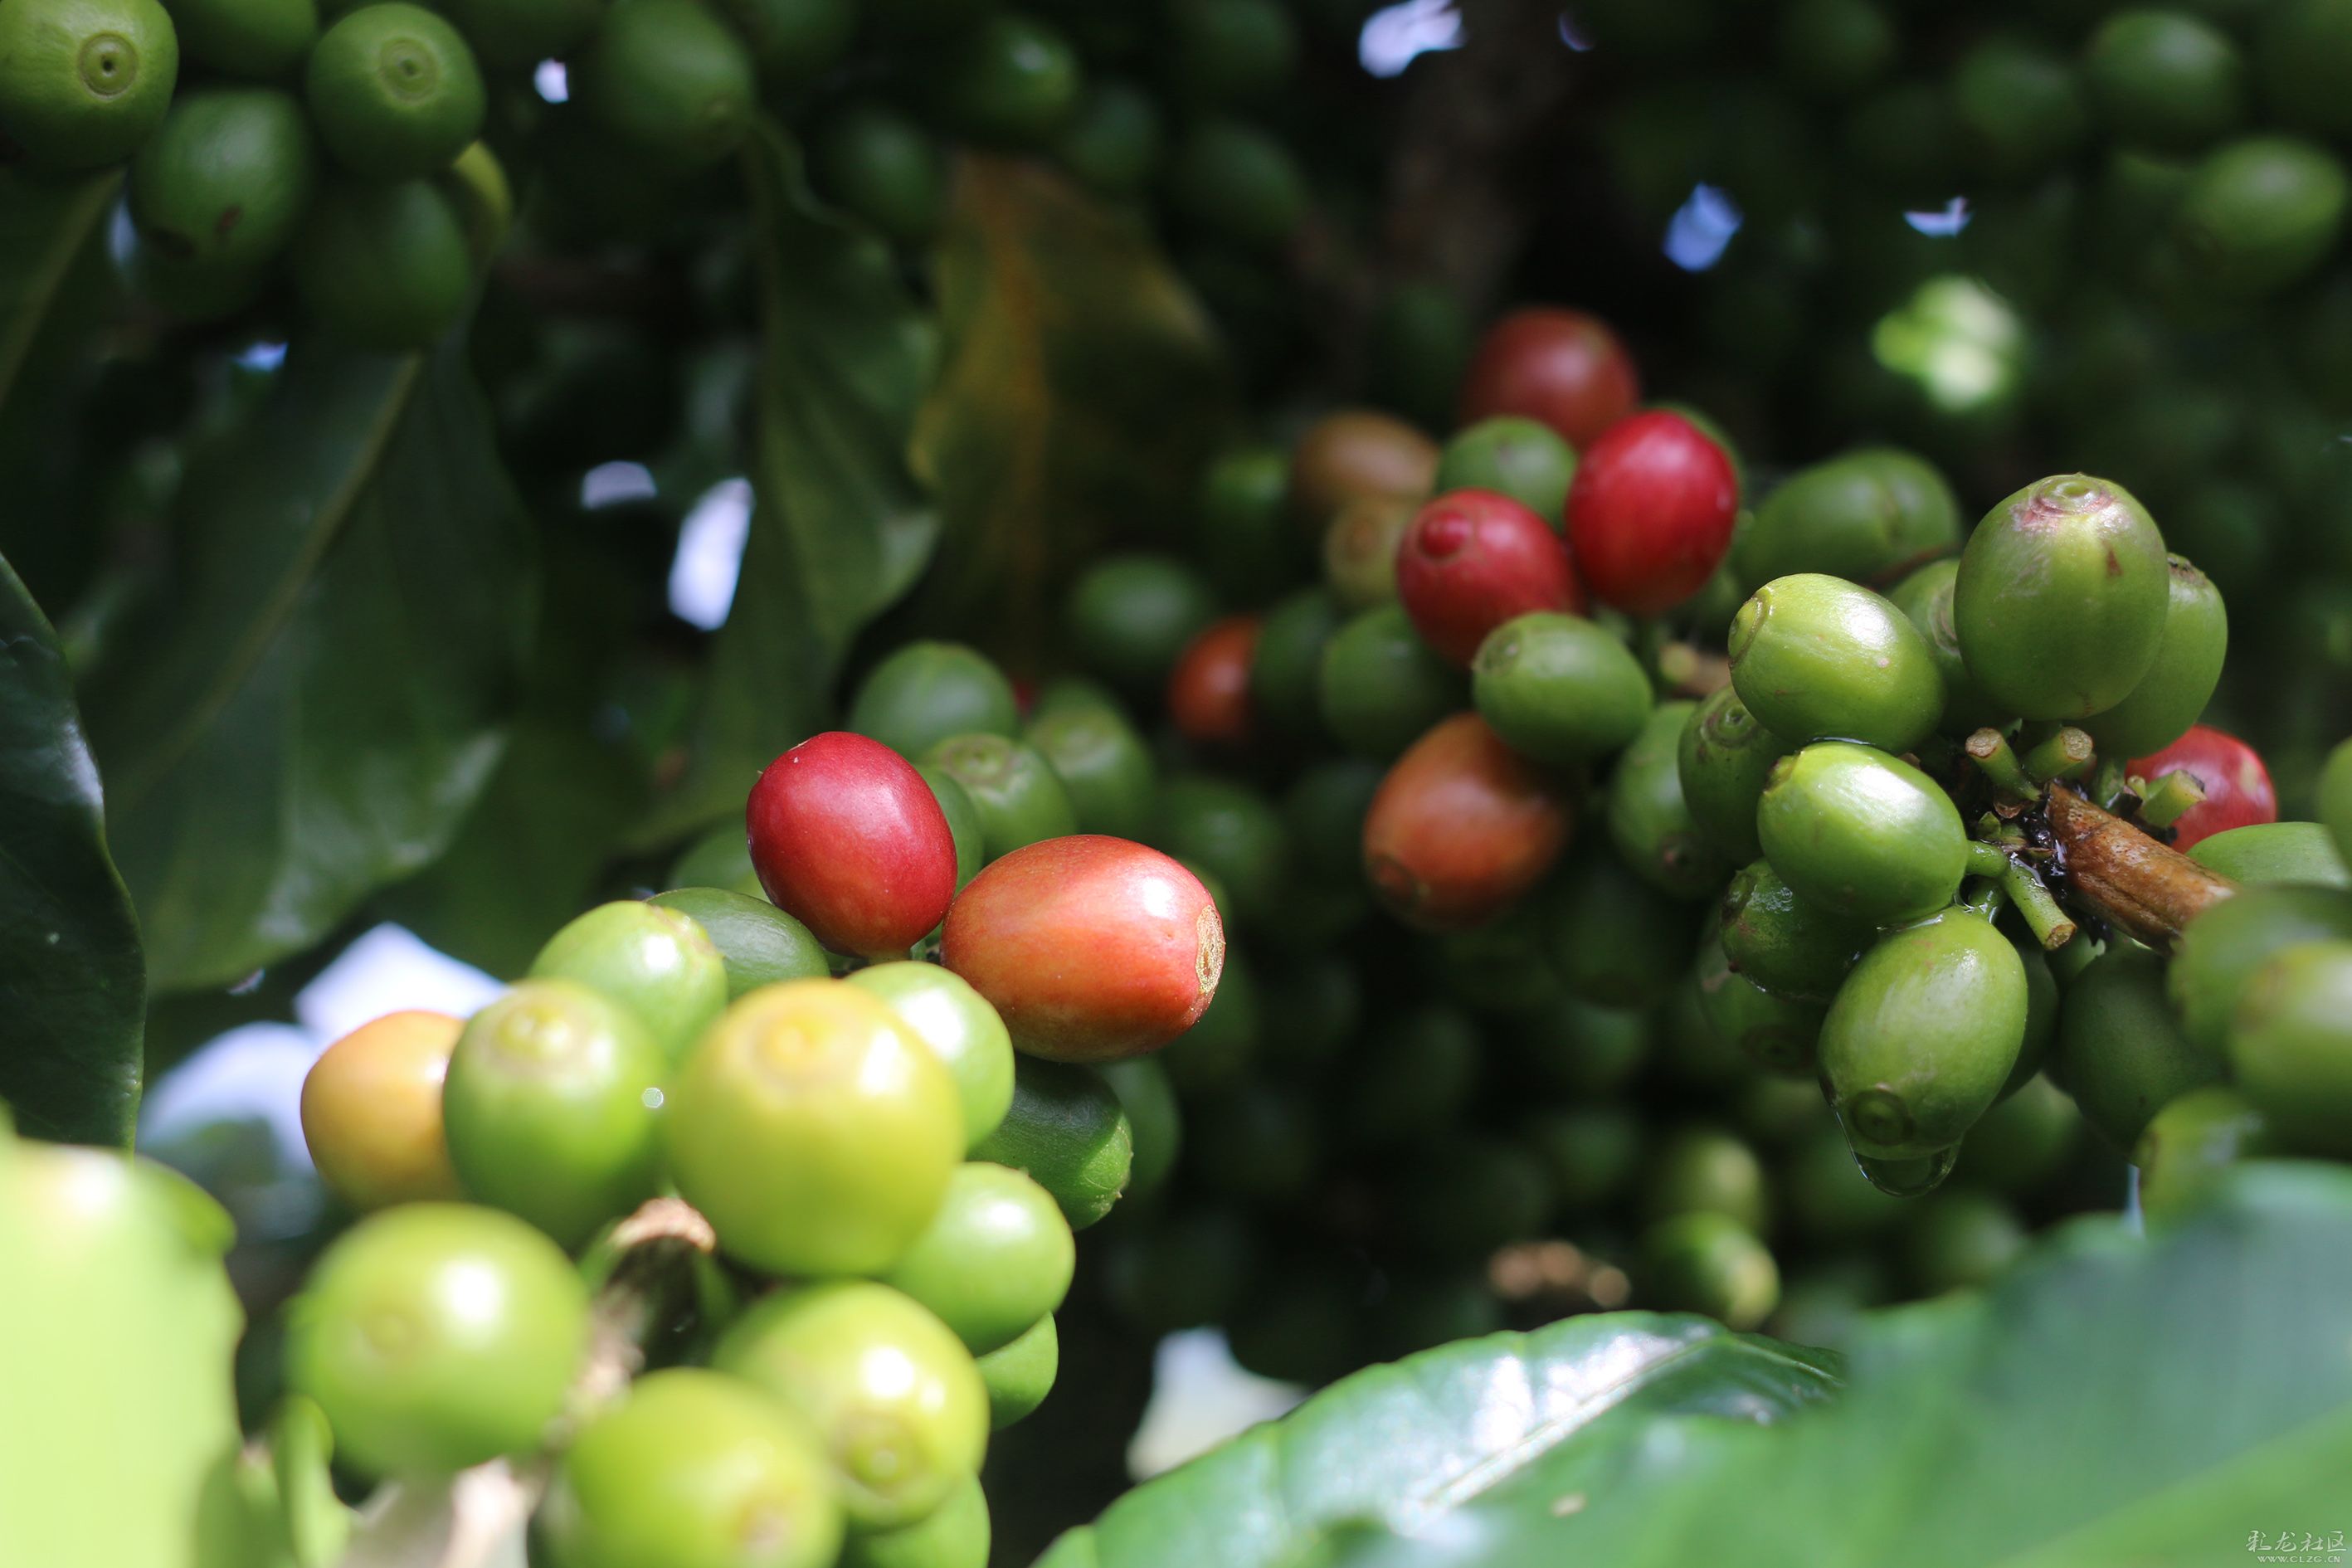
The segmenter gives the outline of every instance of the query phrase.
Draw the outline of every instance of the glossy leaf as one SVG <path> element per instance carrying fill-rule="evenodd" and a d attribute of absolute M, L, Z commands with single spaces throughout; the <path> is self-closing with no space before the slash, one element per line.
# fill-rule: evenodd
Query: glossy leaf
<path fill-rule="evenodd" d="M 1049 627 L 1058 587 L 1080 562 L 1115 543 L 1171 533 L 1189 520 L 1200 467 L 1224 425 L 1230 394 L 1225 365 L 1208 318 L 1140 225 L 1097 205 L 1041 163 L 971 155 L 961 160 L 937 274 L 949 355 L 916 431 L 915 461 L 938 492 L 947 521 L 939 552 L 912 606 L 911 618 L 928 627 L 960 630 L 1018 657 Z"/>
<path fill-rule="evenodd" d="M 714 644 L 687 775 L 638 837 L 657 844 L 740 810 L 760 767 L 827 722 L 843 660 L 855 636 L 914 582 L 937 537 L 938 516 L 906 463 L 907 440 L 936 355 L 930 324 L 882 242 L 820 209 L 807 190 L 798 145 L 771 125 L 753 138 L 743 158 L 755 241 L 761 339 L 751 478 L 756 503 L 731 610 Z"/>
<path fill-rule="evenodd" d="M 173 604 L 144 646 L 134 645 L 87 697 L 96 750 L 108 772 L 116 848 L 145 928 L 152 984 L 162 991 L 226 983 L 315 942 L 372 892 L 429 864 L 447 845 L 497 765 L 528 639 L 532 602 L 530 536 L 467 368 L 462 332 L 426 355 L 368 356 L 315 342 L 297 345 L 254 417 L 192 464 L 174 520 L 180 559 Z"/>
<path fill-rule="evenodd" d="M 69 679 L 55 632 L 5 560 L 0 560 L 0 1096 L 26 1131 L 54 1139 L 128 1145 L 141 1089 L 143 972 L 137 923 L 108 849 L 100 784 L 82 734 Z"/>
<path fill-rule="evenodd" d="M 1369 1521 L 1417 1530 L 1559 1452 L 1581 1450 L 1667 1415 L 1704 1415 L 1724 1424 L 1773 1423 L 1832 1396 L 1838 1386 L 1834 1356 L 1730 1332 L 1702 1318 L 1640 1313 L 1571 1318 L 1528 1334 L 1505 1333 L 1448 1346 L 1350 1376 L 1293 1412 L 1122 1498 L 1093 1526 L 1067 1534 L 1040 1560 L 1039 1568 L 1174 1568 L 1214 1562 L 1221 1568 L 1274 1568 L 1318 1547 L 1327 1529 Z"/>

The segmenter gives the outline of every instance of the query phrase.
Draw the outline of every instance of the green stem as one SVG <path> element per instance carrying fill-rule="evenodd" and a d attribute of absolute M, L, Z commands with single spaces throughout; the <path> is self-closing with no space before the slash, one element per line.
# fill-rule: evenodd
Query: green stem
<path fill-rule="evenodd" d="M 2010 857 L 2003 848 L 1995 844 L 1973 838 L 1968 845 L 1968 874 L 1998 879 L 2005 877 L 2011 864 Z"/>
<path fill-rule="evenodd" d="M 2020 861 L 2011 860 L 2001 878 L 2001 886 L 2010 901 L 2024 920 L 2045 952 L 2053 952 L 2068 945 L 2079 928 L 2067 917 L 2045 884 L 2032 868 Z"/>
<path fill-rule="evenodd" d="M 1960 907 L 1967 908 L 1988 921 L 1995 919 L 2003 897 L 2000 881 L 1992 878 L 1977 878 L 1965 884 L 1958 901 Z"/>
<path fill-rule="evenodd" d="M 2030 778 L 2040 783 L 2063 778 L 2078 778 L 2089 771 L 2095 760 L 2095 743 L 2085 731 L 2069 725 L 2032 748 L 2023 759 L 2023 770 Z"/>
<path fill-rule="evenodd" d="M 1967 753 L 2000 795 L 2015 800 L 2031 800 L 2038 796 L 2038 788 L 2025 772 L 2006 738 L 1997 730 L 1984 727 L 1969 734 L 1964 745 Z"/>
<path fill-rule="evenodd" d="M 2141 792 L 2140 819 L 2150 827 L 2159 829 L 2169 827 L 2189 810 L 2203 802 L 2205 795 L 2200 782 L 2185 770 L 2162 774 Z"/>

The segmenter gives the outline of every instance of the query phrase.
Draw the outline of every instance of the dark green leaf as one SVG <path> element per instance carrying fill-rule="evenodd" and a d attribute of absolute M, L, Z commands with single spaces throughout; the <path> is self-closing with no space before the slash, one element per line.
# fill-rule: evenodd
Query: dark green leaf
<path fill-rule="evenodd" d="M 116 847 L 146 931 L 152 984 L 164 990 L 225 983 L 312 943 L 377 889 L 422 868 L 443 850 L 496 767 L 527 644 L 532 602 L 530 537 L 456 333 L 429 355 L 369 356 L 316 342 L 298 345 L 252 420 L 191 466 L 174 521 L 181 557 L 166 621 L 87 698 L 94 742 L 110 777 Z"/>
<path fill-rule="evenodd" d="M 687 775 L 639 837 L 657 844 L 739 809 L 761 766 L 826 722 L 843 658 L 855 635 L 905 591 L 923 567 L 937 533 L 937 516 L 906 465 L 906 445 L 934 356 L 929 323 L 880 242 L 819 210 L 806 190 L 798 148 L 772 126 L 754 138 L 744 157 L 757 258 L 761 333 L 751 478 L 756 502 L 730 616 L 716 639 Z"/>
<path fill-rule="evenodd" d="M 121 178 L 118 171 L 110 170 L 71 182 L 47 184 L 0 170 L 0 409 L 10 406 L 20 392 L 39 393 L 27 370 L 41 362 L 38 348 L 59 317 L 59 307 L 69 300 L 78 258 L 102 237 L 105 217 Z"/>
<path fill-rule="evenodd" d="M 1730 1332 L 1702 1318 L 1626 1313 L 1570 1319 L 1528 1334 L 1500 1334 L 1446 1347 L 1350 1376 L 1279 1421 L 1263 1426 L 1116 1502 L 1096 1525 L 1064 1537 L 1040 1562 L 1041 1568 L 1277 1568 L 1317 1545 L 1326 1529 L 1367 1521 L 1415 1530 L 1565 1448 L 1581 1449 L 1667 1415 L 1706 1415 L 1722 1424 L 1776 1422 L 1835 1393 L 1833 1357 Z"/>
<path fill-rule="evenodd" d="M 138 929 L 123 884 L 108 852 L 100 780 L 85 742 L 57 636 L 5 561 L 0 561 L 0 1095 L 26 1131 L 57 1140 L 127 1145 L 131 1135 L 141 1086 L 141 1031 L 145 992 Z"/>

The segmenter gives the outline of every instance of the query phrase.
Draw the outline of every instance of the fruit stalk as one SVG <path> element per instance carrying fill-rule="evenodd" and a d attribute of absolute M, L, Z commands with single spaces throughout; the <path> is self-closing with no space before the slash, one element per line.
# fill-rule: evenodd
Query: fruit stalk
<path fill-rule="evenodd" d="M 1998 793 L 2005 798 L 2028 801 L 2038 793 L 2006 738 L 1997 729 L 1982 728 L 1970 734 L 1965 743 L 1965 751 Z"/>
<path fill-rule="evenodd" d="M 2208 907 L 2237 891 L 2235 882 L 2210 871 L 2067 788 L 2053 788 L 2043 806 L 2056 845 L 2070 896 L 2117 928 L 2152 947 L 2169 952 L 2184 926 Z"/>
<path fill-rule="evenodd" d="M 2147 786 L 2138 814 L 2141 820 L 2152 827 L 2159 829 L 2169 827 L 2189 811 L 2205 800 L 2202 785 L 2194 774 L 2184 769 L 2161 775 Z"/>
<path fill-rule="evenodd" d="M 2067 918 L 2050 889 L 2029 866 L 2012 858 L 2000 874 L 2002 890 L 2046 952 L 2065 946 L 2077 932 L 2076 922 Z"/>
<path fill-rule="evenodd" d="M 1655 664 L 1659 679 L 1674 696 L 1691 699 L 1704 699 L 1730 683 L 1730 664 L 1724 655 L 1685 642 L 1668 640 L 1656 648 Z"/>
<path fill-rule="evenodd" d="M 2023 768 L 2029 779 L 2042 782 L 2063 778 L 2079 778 L 2088 772 L 2095 760 L 2095 743 L 2087 732 L 2069 725 L 2032 748 L 2023 760 Z"/>

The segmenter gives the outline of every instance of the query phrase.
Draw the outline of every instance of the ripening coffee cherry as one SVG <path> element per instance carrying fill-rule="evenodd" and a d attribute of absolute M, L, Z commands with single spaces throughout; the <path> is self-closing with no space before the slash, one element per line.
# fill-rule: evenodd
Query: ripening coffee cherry
<path fill-rule="evenodd" d="M 2118 484 L 2075 474 L 2053 476 L 2027 486 L 1991 508 L 1969 539 L 1954 585 L 1953 616 L 1966 667 L 1986 693 L 2007 710 L 2029 719 L 2078 720 L 2105 710 L 2123 700 L 2152 668 L 2163 634 L 2170 587 L 2162 537 L 2143 506 Z"/>
<path fill-rule="evenodd" d="M 1347 609 L 1359 612 L 1394 602 L 1397 596 L 1397 558 L 1402 541 L 1420 508 L 1416 500 L 1387 496 L 1365 496 L 1349 500 L 1335 513 L 1323 537 L 1321 552 L 1325 580 L 1337 600 Z"/>
<path fill-rule="evenodd" d="M 571 979 L 531 979 L 519 984 L 468 1021 L 451 1058 L 442 1105 L 450 1156 L 468 1195 L 528 1219 L 568 1248 L 586 1241 L 596 1229 L 655 1194 L 660 1169 L 659 1109 L 669 1060 L 633 1014 L 617 1002 Z"/>
<path fill-rule="evenodd" d="M 1198 879 L 1165 854 L 1126 840 L 1082 834 L 1028 846 L 992 864 L 955 900 L 943 932 L 942 961 L 997 1008 L 1019 1049 L 1060 1061 L 1095 1061 L 1156 1050 L 1192 1026 L 1214 994 L 1225 952 L 1223 930 L 1216 908 Z"/>
<path fill-rule="evenodd" d="M 1698 825 L 1683 795 L 1679 763 L 1681 742 L 1697 705 L 1685 700 L 1659 704 L 1632 743 L 1621 754 L 1608 783 L 1606 812 L 1610 837 L 1629 868 L 1645 881 L 1672 897 L 1696 900 L 1717 893 L 1733 865 Z"/>
<path fill-rule="evenodd" d="M 2027 979 L 2015 948 L 1988 921 L 1970 910 L 1956 909 L 1884 936 L 1854 966 L 1832 1005 L 1819 1041 L 1821 1069 L 1832 1100 L 1856 1152 L 1878 1159 L 1911 1159 L 1953 1147 L 1993 1103 L 2009 1078 L 2023 1040 L 2027 1016 Z"/>
<path fill-rule="evenodd" d="M 1636 616 L 1659 616 L 1701 591 L 1727 552 L 1740 501 L 1738 472 L 1725 449 L 1680 414 L 1654 409 L 1618 421 L 1585 447 L 1566 504 L 1566 528 L 1579 574 L 1594 598 Z"/>
<path fill-rule="evenodd" d="M 2227 615 L 2220 594 L 2207 575 L 2179 555 L 2168 556 L 2169 595 L 2161 639 L 2151 669 L 2121 702 L 2084 722 L 2104 757 L 2143 757 L 2178 742 L 2195 723 L 2220 682 L 2228 642 Z"/>
<path fill-rule="evenodd" d="M 990 1426 L 987 1391 L 969 1352 L 934 1315 L 894 1289 L 866 1281 L 840 1281 L 778 1290 L 753 1304 L 725 1331 L 712 1358 L 715 1370 L 747 1381 L 791 1407 L 813 1427 L 830 1458 L 849 1523 L 860 1530 L 891 1529 L 928 1516 L 980 1468 Z"/>
<path fill-rule="evenodd" d="M 986 1388 L 992 1428 L 1000 1430 L 1031 1415 L 1050 1392 L 1058 1373 L 1058 1332 L 1055 1319 L 1049 1314 L 1010 1343 L 976 1360 Z"/>
<path fill-rule="evenodd" d="M 845 1523 L 829 1462 L 807 1422 L 768 1394 L 732 1377 L 698 1368 L 675 1367 L 651 1373 L 630 1384 L 622 1401 L 587 1421 L 559 1459 L 537 1525 L 559 1568 L 832 1568 L 842 1547 Z"/>
<path fill-rule="evenodd" d="M 1761 1326 L 1780 1302 L 1780 1283 L 1778 1268 L 1770 1250 L 1738 1221 L 1718 1214 L 1700 1212 L 1682 1215 L 1653 1225 L 1642 1238 L 1639 1283 L 1643 1295 L 1660 1309 L 1699 1312 L 1717 1319 L 1734 1331 L 1748 1331 Z"/>
<path fill-rule="evenodd" d="M 1542 421 L 1522 416 L 1498 416 L 1461 429 L 1444 446 L 1433 485 L 1438 494 L 1472 488 L 1504 494 L 1526 506 L 1557 530 L 1562 529 L 1567 495 L 1579 466 L 1576 449 Z"/>
<path fill-rule="evenodd" d="M 2246 1098 L 2263 1113 L 2279 1144 L 2300 1152 L 2336 1159 L 2352 1158 L 2352 940 L 2301 943 L 2276 953 L 2250 978 L 2231 1019 L 2227 1053 L 2233 1079 Z"/>
<path fill-rule="evenodd" d="M 1753 594 L 1734 617 L 1729 644 L 1733 685 L 1742 703 L 1772 732 L 1800 744 L 1821 739 L 1846 739 L 1892 752 L 1906 752 L 1933 732 L 1945 709 L 1945 690 L 1932 649 L 1905 614 L 1887 599 L 1842 578 L 1809 574 L 1773 580 Z"/>
<path fill-rule="evenodd" d="M 2166 989 L 2189 1038 L 2217 1061 L 2225 1058 L 2233 1018 L 2256 972 L 2284 949 L 2297 944 L 2352 940 L 2352 895 L 2336 889 L 2291 885 L 2249 887 L 2207 908 L 2184 928 L 2166 976 Z"/>
<path fill-rule="evenodd" d="M 2187 772 L 2198 781 L 2205 798 L 2173 823 L 2173 847 L 2185 852 L 2215 834 L 2247 826 L 2277 822 L 2278 811 L 2275 789 L 2261 756 L 2242 740 L 2209 726 L 2194 723 L 2180 737 L 2159 751 L 2130 761 L 2127 773 L 2151 782 L 2173 772 Z"/>
<path fill-rule="evenodd" d="M 1401 543 L 1397 562 L 1397 593 L 1418 634 L 1437 654 L 1457 666 L 1468 667 L 1486 635 L 1516 616 L 1538 611 L 1581 611 L 1583 597 L 1566 546 L 1535 512 L 1507 497 L 1492 491 L 1466 490 L 1443 494 L 1421 509 Z"/>
<path fill-rule="evenodd" d="M 409 1009 L 377 1018 L 330 1044 L 305 1076 L 299 1112 L 307 1146 L 321 1179 L 336 1196 L 361 1211 L 460 1195 L 443 1132 L 443 1084 L 463 1023 L 453 1016 Z"/>
<path fill-rule="evenodd" d="M 1290 506 L 1310 540 L 1318 540 L 1342 506 L 1361 497 L 1381 497 L 1421 502 L 1431 494 L 1440 450 L 1423 432 L 1391 416 L 1369 410 L 1341 409 L 1323 416 L 1301 434 L 1292 449 L 1289 486 Z"/>
<path fill-rule="evenodd" d="M 954 1078 L 897 1013 L 870 991 L 833 981 L 800 981 L 764 988 L 732 1005 L 691 1054 L 670 1089 L 664 1120 L 670 1171 L 680 1193 L 711 1221 L 722 1248 L 751 1267 L 771 1272 L 812 1275 L 869 1273 L 888 1268 L 931 1220 L 964 1150 L 966 1122 Z"/>
<path fill-rule="evenodd" d="M 1170 673 L 1165 702 L 1170 717 L 1180 733 L 1203 745 L 1238 747 L 1250 738 L 1253 717 L 1251 675 L 1264 622 L 1260 616 L 1246 614 L 1226 616 L 1209 625 L 1183 647 Z"/>
<path fill-rule="evenodd" d="M 1474 699 L 1480 713 L 1508 746 L 1541 763 L 1563 767 L 1620 750 L 1637 736 L 1655 704 L 1654 691 L 1646 670 L 1621 639 L 1594 622 L 1564 612 L 1538 611 L 1516 617 L 1496 627 L 1480 645 L 1472 665 Z"/>
<path fill-rule="evenodd" d="M 1868 747 L 1826 741 L 1807 747 L 1776 764 L 1759 802 L 1758 828 L 1763 852 L 1791 889 L 1831 912 L 1874 926 L 1920 919 L 1948 905 L 1958 889 L 1968 861 L 1967 834 L 1950 797 L 1917 768 Z"/>
<path fill-rule="evenodd" d="M 2061 1010 L 2047 1071 L 2053 1081 L 2073 1097 L 2084 1119 L 2118 1150 L 2131 1150 L 2157 1114 L 2174 1100 L 2221 1078 L 2221 1058 L 2189 1040 L 2166 994 L 2166 963 L 2158 953 L 2134 947 L 2116 947 L 2095 960 L 2071 984 Z"/>
<path fill-rule="evenodd" d="M 1566 795 L 1514 752 L 1475 714 L 1458 714 L 1428 731 L 1398 760 L 1381 784 L 1364 821 L 1363 865 L 1376 892 L 1392 911 L 1411 923 L 1436 931 L 1482 923 L 1517 900 L 1539 881 L 1567 845 L 1573 819 Z"/>
<path fill-rule="evenodd" d="M 1678 740 L 1676 764 L 1685 805 L 1700 830 L 1722 854 L 1735 860 L 1752 859 L 1761 853 L 1756 825 L 1758 803 L 1772 767 L 1794 747 L 1764 725 L 1740 700 L 1735 688 L 1727 684 L 1693 707 Z"/>
<path fill-rule="evenodd" d="M 1958 500 L 1941 473 L 1921 458 L 1896 447 L 1868 447 L 1852 451 L 1801 469 L 1767 493 L 1731 546 L 1729 561 L 1741 583 L 1752 585 L 1802 573 L 1823 574 L 1877 587 L 1896 579 L 1930 557 L 1957 550 L 1962 539 Z"/>
<path fill-rule="evenodd" d="M 967 1150 L 989 1137 L 1004 1119 L 1013 1095 L 1015 1066 L 1010 1035 L 993 1008 L 960 976 L 933 963 L 900 962 L 865 967 L 845 977 L 846 983 L 877 995 L 918 1036 L 954 1077 L 964 1117 Z"/>
<path fill-rule="evenodd" d="M 2139 1171 L 2139 1201 L 2151 1220 L 2166 1219 L 2187 1212 L 2211 1188 L 2219 1173 L 2242 1160 L 2280 1152 L 2263 1112 L 2239 1089 L 2215 1083 L 2178 1096 L 2155 1115 L 2133 1149 L 2130 1161 Z"/>
<path fill-rule="evenodd" d="M 1702 946 L 1696 973 L 1698 1008 L 1706 1026 L 1716 1038 L 1769 1071 L 1790 1076 L 1811 1075 L 1815 1069 L 1827 1003 L 1816 998 L 1781 994 L 1768 990 L 1750 976 L 1734 971 L 1721 940 L 1710 939 Z"/>
<path fill-rule="evenodd" d="M 485 113 L 486 89 L 472 51 L 455 27 L 437 14 L 401 0 L 381 0 L 346 12 L 320 35 L 305 62 L 305 95 L 312 121 L 328 153 L 344 168 L 371 179 L 399 179 L 428 175 L 445 168 L 480 133 Z"/>
<path fill-rule="evenodd" d="M 918 640 L 900 647 L 874 666 L 858 686 L 849 708 L 847 728 L 879 742 L 910 759 L 919 757 L 948 737 L 967 733 L 990 733 L 1011 737 L 1018 732 L 1019 709 L 1011 682 L 991 660 L 964 644 Z"/>
<path fill-rule="evenodd" d="M 1635 365 L 1624 346 L 1605 323 L 1585 313 L 1560 308 L 1528 307 L 1503 316 L 1483 336 L 1463 381 L 1460 422 L 1466 426 L 1496 416 L 1514 415 L 1538 419 L 1580 452 L 1609 426 L 1631 414 L 1641 399 Z"/>
<path fill-rule="evenodd" d="M 802 921 L 830 949 L 870 957 L 898 957 L 939 923 L 956 891 L 956 850 L 951 832 L 935 796 L 911 763 L 878 741 L 844 731 L 828 731 L 793 747 L 772 763 L 753 786 L 746 807 L 752 866 L 772 901 Z"/>
<path fill-rule="evenodd" d="M 461 1205 L 414 1203 L 365 1218 L 328 1248 L 289 1312 L 286 1364 L 289 1385 L 318 1403 L 334 1432 L 338 1458 L 375 1475 L 444 1474 L 496 1458 L 531 1452 L 561 1411 L 589 1339 L 587 1289 L 561 1248 L 520 1220 L 493 1210 Z"/>
<path fill-rule="evenodd" d="M 1815 905 L 1788 886 L 1769 860 L 1758 859 L 1735 875 L 1720 907 L 1721 934 L 1726 953 L 1734 970 L 1768 990 L 1784 995 L 1826 1002 L 1833 996 L 1860 953 L 1873 942 L 1872 928 Z"/>
<path fill-rule="evenodd" d="M 680 1060 L 730 999 L 726 963 L 706 932 L 689 914 L 646 901 L 631 900 L 604 904 L 571 921 L 542 947 L 528 972 L 530 978 L 573 980 L 625 1007 L 673 1062 Z"/>
<path fill-rule="evenodd" d="M 977 1356 L 1002 1348 L 1060 1306 L 1072 1279 L 1076 1255 L 1073 1233 L 1052 1195 L 1028 1174 L 1002 1165 L 973 1161 L 959 1167 L 931 1223 L 881 1279 L 940 1317 Z"/>

